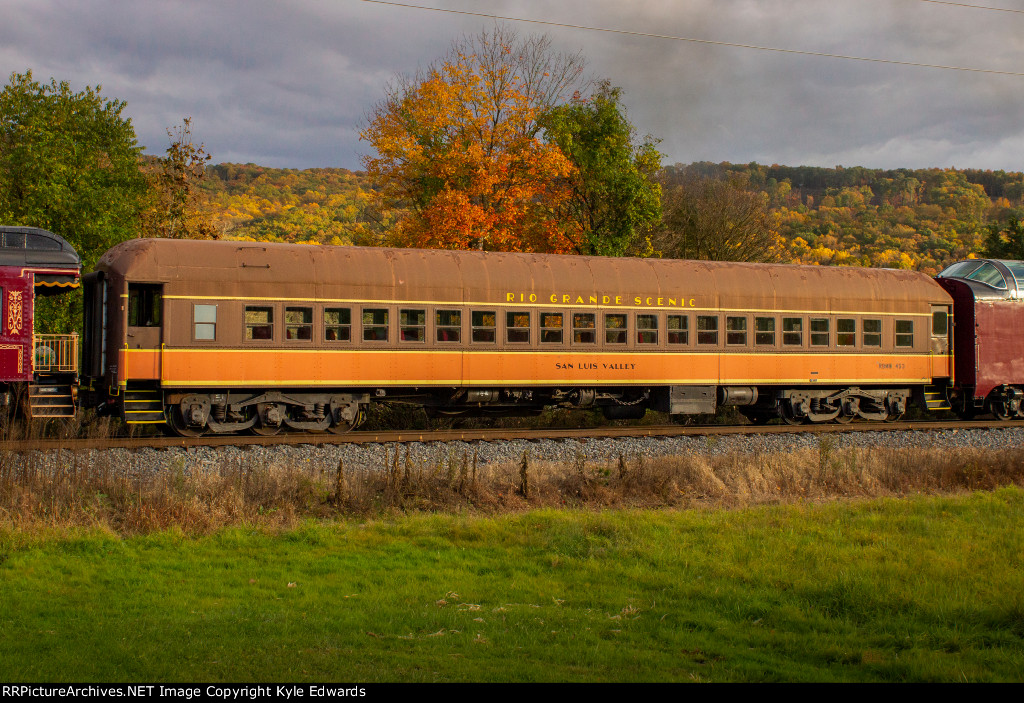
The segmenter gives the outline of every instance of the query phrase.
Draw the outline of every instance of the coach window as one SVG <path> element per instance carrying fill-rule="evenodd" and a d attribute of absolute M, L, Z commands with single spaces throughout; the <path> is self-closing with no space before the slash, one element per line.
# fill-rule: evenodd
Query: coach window
<path fill-rule="evenodd" d="M 882 333 L 882 321 L 879 319 L 865 319 L 863 322 L 862 338 L 864 347 L 881 347 Z"/>
<path fill-rule="evenodd" d="M 405 342 L 425 342 L 426 338 L 426 310 L 419 310 L 401 309 L 399 312 L 400 341 Z"/>
<path fill-rule="evenodd" d="M 667 315 L 667 342 L 671 345 L 688 345 L 688 316 L 684 315 Z"/>
<path fill-rule="evenodd" d="M 782 337 L 784 346 L 803 346 L 802 335 L 802 318 L 783 317 L 782 322 Z"/>
<path fill-rule="evenodd" d="M 194 304 L 193 309 L 194 333 L 194 339 L 198 341 L 216 340 L 217 305 Z"/>
<path fill-rule="evenodd" d="M 905 348 L 914 346 L 914 338 L 913 321 L 909 320 L 897 320 L 895 324 L 895 343 L 896 347 L 903 347 Z"/>
<path fill-rule="evenodd" d="M 158 284 L 154 285 L 146 284 L 129 284 L 129 294 L 128 325 L 132 327 L 159 327 L 161 323 L 162 301 L 162 286 Z"/>
<path fill-rule="evenodd" d="M 472 342 L 477 343 L 494 343 L 496 340 L 496 312 L 492 311 L 472 311 Z"/>
<path fill-rule="evenodd" d="M 506 313 L 506 341 L 510 343 L 530 343 L 530 313 L 525 311 L 510 311 Z"/>
<path fill-rule="evenodd" d="M 285 336 L 286 340 L 312 341 L 312 309 L 304 307 L 285 307 Z"/>
<path fill-rule="evenodd" d="M 637 314 L 636 318 L 637 340 L 638 344 L 658 344 L 658 316 L 647 314 Z"/>
<path fill-rule="evenodd" d="M 351 311 L 347 308 L 327 308 L 324 312 L 325 341 L 351 341 Z"/>
<path fill-rule="evenodd" d="M 810 321 L 810 342 L 811 346 L 829 346 L 829 319 L 812 319 Z"/>
<path fill-rule="evenodd" d="M 719 321 L 717 316 L 697 316 L 697 345 L 718 345 L 718 325 Z"/>
<path fill-rule="evenodd" d="M 388 339 L 389 311 L 386 309 L 362 309 L 362 339 L 365 341 L 382 341 L 386 342 Z"/>
<path fill-rule="evenodd" d="M 934 311 L 932 317 L 932 336 L 938 336 L 945 337 L 948 332 L 948 313 L 945 311 Z"/>
<path fill-rule="evenodd" d="M 606 335 L 604 340 L 608 344 L 625 344 L 627 340 L 627 316 L 624 314 L 605 314 L 604 318 Z"/>
<path fill-rule="evenodd" d="M 594 313 L 575 313 L 572 318 L 573 322 L 573 343 L 586 344 L 596 344 L 596 318 Z"/>
<path fill-rule="evenodd" d="M 775 318 L 767 317 L 755 317 L 755 345 L 762 346 L 775 346 L 776 340 L 776 322 Z"/>
<path fill-rule="evenodd" d="M 246 330 L 245 338 L 247 341 L 258 340 L 273 340 L 273 307 L 266 307 L 246 306 L 244 311 Z"/>
<path fill-rule="evenodd" d="M 436 340 L 439 342 L 451 342 L 456 343 L 461 341 L 461 311 L 457 310 L 437 310 L 435 313 L 435 328 Z"/>
<path fill-rule="evenodd" d="M 563 315 L 560 313 L 552 313 L 544 312 L 540 314 L 541 326 L 541 343 L 562 343 L 563 339 Z"/>
<path fill-rule="evenodd" d="M 747 341 L 747 319 L 744 317 L 737 317 L 729 316 L 726 320 L 726 341 L 727 345 L 734 346 L 746 345 Z"/>
<path fill-rule="evenodd" d="M 852 347 L 856 345 L 856 320 L 848 318 L 839 318 L 837 321 L 837 346 L 842 347 Z"/>

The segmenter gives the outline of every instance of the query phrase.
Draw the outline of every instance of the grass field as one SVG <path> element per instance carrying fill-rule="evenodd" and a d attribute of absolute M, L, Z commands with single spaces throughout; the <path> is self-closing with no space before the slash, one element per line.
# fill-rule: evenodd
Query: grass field
<path fill-rule="evenodd" d="M 731 509 L 534 510 L 499 514 L 405 514 L 372 518 L 301 519 L 285 529 L 245 524 L 186 534 L 180 527 L 122 534 L 108 527 L 0 525 L 0 681 L 1024 681 L 1024 490 L 1017 486 L 955 495 L 833 500 Z"/>

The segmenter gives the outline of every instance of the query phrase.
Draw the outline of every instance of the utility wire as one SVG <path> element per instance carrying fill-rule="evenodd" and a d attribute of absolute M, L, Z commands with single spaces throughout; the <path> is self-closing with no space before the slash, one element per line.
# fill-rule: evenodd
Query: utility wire
<path fill-rule="evenodd" d="M 824 57 L 856 61 L 947 70 L 1024 77 L 1024 72 L 1019 72 L 894 60 L 772 47 L 641 32 L 608 28 L 595 27 L 541 20 L 504 16 L 488 13 L 430 7 L 384 0 L 359 0 L 362 2 L 404 8 L 480 17 L 498 20 L 537 24 L 556 27 L 668 40 L 790 54 L 819 57 Z"/>
<path fill-rule="evenodd" d="M 1024 14 L 1024 10 L 1003 8 L 998 7 L 984 6 L 955 2 L 950 2 L 943 0 L 920 0 L 923 2 L 966 8 L 1012 13 Z"/>

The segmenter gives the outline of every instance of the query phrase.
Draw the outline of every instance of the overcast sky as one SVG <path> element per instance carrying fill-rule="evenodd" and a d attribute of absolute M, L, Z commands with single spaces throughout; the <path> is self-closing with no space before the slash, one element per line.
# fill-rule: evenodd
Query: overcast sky
<path fill-rule="evenodd" d="M 383 97 L 385 84 L 398 73 L 410 74 L 444 54 L 454 39 L 494 25 L 491 19 L 347 0 L 0 0 L 0 67 L 4 78 L 31 68 L 37 81 L 68 80 L 75 90 L 101 83 L 103 96 L 125 100 L 140 142 L 151 153 L 162 153 L 169 143 L 165 130 L 191 115 L 194 138 L 204 143 L 213 160 L 292 168 L 335 167 L 358 169 L 368 146 L 357 138 L 369 108 Z M 660 138 L 666 164 L 696 160 L 885 168 L 949 167 L 1024 170 L 1024 75 L 1005 75 L 848 60 L 506 21 L 520 33 L 547 33 L 559 51 L 583 51 L 592 74 L 622 88 L 629 116 L 640 132 Z M 1024 74 L 1024 0 L 966 0 L 1018 12 L 976 9 L 922 0 L 408 0 L 408 4 L 719 42 Z"/>

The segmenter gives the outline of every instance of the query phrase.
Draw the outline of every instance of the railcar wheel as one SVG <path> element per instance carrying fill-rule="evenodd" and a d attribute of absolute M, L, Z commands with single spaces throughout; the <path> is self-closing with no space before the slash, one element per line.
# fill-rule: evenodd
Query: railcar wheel
<path fill-rule="evenodd" d="M 855 418 L 855 416 L 851 414 L 846 414 L 842 412 L 833 420 L 839 424 L 848 424 L 852 422 Z"/>
<path fill-rule="evenodd" d="M 360 408 L 351 422 L 341 420 L 337 423 L 329 426 L 327 431 L 335 434 L 345 434 L 355 429 L 366 420 L 366 413 L 365 409 Z"/>
<path fill-rule="evenodd" d="M 992 400 L 989 405 L 991 414 L 999 421 L 1008 421 L 1015 418 L 1016 414 L 1010 411 L 1005 401 L 999 400 Z"/>
<path fill-rule="evenodd" d="M 894 412 L 890 410 L 884 421 L 888 423 L 893 423 L 899 421 L 903 417 L 904 413 L 902 412 Z"/>
<path fill-rule="evenodd" d="M 256 424 L 250 428 L 250 432 L 258 436 L 274 436 L 281 432 L 282 426 L 283 425 L 271 426 L 260 425 L 258 420 Z"/>
<path fill-rule="evenodd" d="M 166 416 L 168 425 L 174 433 L 181 437 L 194 438 L 202 436 L 207 431 L 205 427 L 199 428 L 191 427 L 184 421 L 179 405 L 169 406 Z"/>
<path fill-rule="evenodd" d="M 785 423 L 790 425 L 797 426 L 804 424 L 809 420 L 806 416 L 797 416 L 789 402 L 783 402 L 779 410 L 780 416 Z"/>

